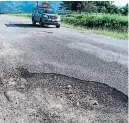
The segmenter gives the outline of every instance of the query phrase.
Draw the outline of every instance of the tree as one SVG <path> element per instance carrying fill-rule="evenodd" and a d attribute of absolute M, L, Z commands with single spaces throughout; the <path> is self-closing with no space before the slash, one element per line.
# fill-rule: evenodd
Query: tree
<path fill-rule="evenodd" d="M 123 8 L 123 13 L 124 15 L 128 15 L 128 4 L 126 4 Z"/>
<path fill-rule="evenodd" d="M 93 12 L 97 13 L 95 12 L 102 13 L 116 13 L 116 14 L 120 12 L 118 8 L 114 5 L 113 4 L 112 5 L 113 1 L 63 1 L 63 3 L 61 3 L 61 5 L 60 9 L 75 11 L 77 11 L 82 12 L 80 11 L 89 12 Z M 126 12 L 127 10 L 126 8 L 128 7 L 123 8 L 125 9 Z"/>
<path fill-rule="evenodd" d="M 107 9 L 104 7 L 106 6 L 100 8 L 101 13 L 107 13 Z"/>
<path fill-rule="evenodd" d="M 93 5 L 95 6 L 92 6 L 92 12 L 94 13 L 98 13 L 98 9 L 97 6 Z"/>
<path fill-rule="evenodd" d="M 128 15 L 128 4 L 125 5 L 125 6 L 119 9 L 119 12 L 124 15 Z"/>
<path fill-rule="evenodd" d="M 89 12 L 93 5 L 93 2 L 92 1 L 88 2 L 90 1 L 63 1 L 63 3 L 62 3 L 60 8 L 62 8 L 66 10 L 79 11 L 79 12 L 84 11 L 88 11 Z"/>
<path fill-rule="evenodd" d="M 85 5 L 82 7 L 85 7 L 81 9 L 84 11 L 87 12 L 97 12 L 97 8 L 94 3 L 95 2 L 89 1 L 85 1 L 83 4 Z"/>

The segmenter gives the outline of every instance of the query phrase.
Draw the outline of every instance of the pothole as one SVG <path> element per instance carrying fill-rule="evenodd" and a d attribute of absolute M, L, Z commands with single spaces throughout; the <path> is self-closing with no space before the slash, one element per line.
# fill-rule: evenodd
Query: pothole
<path fill-rule="evenodd" d="M 18 123 L 25 123 L 29 122 L 34 123 L 41 123 L 39 122 L 48 123 L 102 123 L 106 121 L 110 123 L 118 123 L 122 121 L 123 123 L 127 123 L 127 117 L 128 97 L 121 92 L 107 85 L 102 83 L 86 81 L 73 78 L 59 74 L 49 73 L 30 73 L 27 69 L 23 68 L 18 68 L 19 78 L 13 84 L 13 79 L 9 80 L 13 88 L 6 88 L 6 92 L 4 92 L 4 97 L 0 96 L 0 116 L 1 122 L 5 121 L 6 123 L 10 122 L 11 123 L 17 122 Z M 5 115 L 6 119 L 4 121 Z"/>

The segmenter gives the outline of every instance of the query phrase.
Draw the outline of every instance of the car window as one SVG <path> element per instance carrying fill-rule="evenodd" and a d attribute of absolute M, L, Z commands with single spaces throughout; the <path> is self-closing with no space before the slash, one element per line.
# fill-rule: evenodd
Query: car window
<path fill-rule="evenodd" d="M 37 10 L 41 13 L 54 14 L 55 14 L 54 10 L 44 9 L 39 9 Z"/>

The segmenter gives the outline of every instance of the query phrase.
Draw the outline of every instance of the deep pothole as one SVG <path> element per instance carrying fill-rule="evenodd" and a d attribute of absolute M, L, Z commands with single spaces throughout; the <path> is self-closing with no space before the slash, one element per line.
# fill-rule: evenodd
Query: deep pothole
<path fill-rule="evenodd" d="M 12 122 L 17 121 L 17 115 L 22 121 L 26 120 L 27 122 L 38 123 L 36 122 L 55 123 L 66 123 L 70 122 L 81 123 L 89 123 L 93 122 L 94 123 L 99 122 L 97 123 L 102 123 L 107 120 L 111 123 L 115 123 L 119 121 L 127 122 L 127 116 L 128 98 L 125 94 L 105 84 L 100 83 L 96 82 L 92 82 L 69 77 L 60 74 L 48 73 L 31 73 L 25 68 L 17 68 L 18 72 L 17 77 L 8 80 L 6 84 L 7 84 L 6 89 L 4 92 L 4 97 L 3 101 L 5 101 L 3 105 L 1 100 L 1 105 L 6 106 L 0 111 L 2 112 L 7 111 L 6 115 L 10 115 L 10 117 L 6 117 L 8 121 L 11 117 L 13 119 Z M 1 84 L 3 79 L 0 79 Z M 11 105 L 11 110 L 10 108 L 9 104 Z"/>

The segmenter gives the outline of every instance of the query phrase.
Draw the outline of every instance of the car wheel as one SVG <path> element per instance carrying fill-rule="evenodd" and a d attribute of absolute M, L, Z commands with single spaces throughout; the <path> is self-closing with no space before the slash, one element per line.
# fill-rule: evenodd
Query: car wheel
<path fill-rule="evenodd" d="M 36 24 L 36 22 L 33 17 L 32 22 L 32 23 L 35 27 Z"/>
<path fill-rule="evenodd" d="M 60 24 L 59 24 L 55 26 L 57 27 L 55 28 L 60 28 Z"/>
<path fill-rule="evenodd" d="M 40 27 L 44 27 L 44 25 L 42 21 L 41 19 L 39 25 L 40 23 Z"/>

